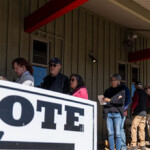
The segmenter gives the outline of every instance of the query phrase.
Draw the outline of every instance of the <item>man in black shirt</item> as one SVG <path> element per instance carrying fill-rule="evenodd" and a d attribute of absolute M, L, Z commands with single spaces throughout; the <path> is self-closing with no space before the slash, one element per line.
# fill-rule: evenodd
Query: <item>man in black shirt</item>
<path fill-rule="evenodd" d="M 54 57 L 52 58 L 51 59 L 49 63 L 50 69 L 50 74 L 43 79 L 44 80 L 42 84 L 41 82 L 41 88 L 54 91 L 57 92 L 68 94 L 70 90 L 69 80 L 68 77 L 60 73 L 61 68 L 62 66 L 61 67 L 61 63 L 60 59 Z"/>

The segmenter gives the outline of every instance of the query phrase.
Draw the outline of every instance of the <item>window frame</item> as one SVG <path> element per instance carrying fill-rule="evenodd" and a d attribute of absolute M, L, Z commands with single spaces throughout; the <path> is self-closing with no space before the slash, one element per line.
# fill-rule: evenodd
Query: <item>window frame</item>
<path fill-rule="evenodd" d="M 52 54 L 52 52 L 51 52 L 54 46 L 54 40 L 53 38 L 49 38 L 46 36 L 46 32 L 45 34 L 43 33 L 38 32 L 40 31 L 35 31 L 37 32 L 33 32 L 31 35 L 30 42 L 30 62 L 32 66 L 36 66 L 43 67 L 47 68 L 47 74 L 49 74 L 49 67 L 48 63 Z M 35 40 L 47 43 L 47 65 L 35 63 L 33 61 L 33 41 Z"/>
<path fill-rule="evenodd" d="M 40 40 L 37 38 L 33 38 L 32 41 L 32 58 L 31 62 L 32 60 L 32 65 L 40 66 L 43 67 L 47 67 L 48 61 L 49 63 L 49 53 L 50 49 L 49 48 L 49 42 L 47 41 L 41 40 L 40 38 Z M 33 61 L 33 42 L 34 40 L 48 44 L 47 45 L 47 55 L 46 53 L 47 57 L 47 61 L 46 64 L 47 62 L 46 66 L 45 64 L 35 63 Z"/>
<path fill-rule="evenodd" d="M 50 58 L 50 42 L 46 40 L 40 39 L 36 37 L 33 37 L 32 40 L 31 44 L 32 42 L 31 46 L 32 44 L 31 55 L 31 59 L 30 57 L 32 64 L 32 65 L 44 67 L 48 68 L 46 67 L 48 67 L 48 63 Z M 33 41 L 36 40 L 42 42 L 47 43 L 47 65 L 36 63 L 33 62 Z"/>
<path fill-rule="evenodd" d="M 128 75 L 127 77 L 128 73 L 128 63 L 127 62 L 119 61 L 117 63 L 117 71 L 119 74 L 119 64 L 124 65 L 125 65 L 125 80 L 122 80 L 122 82 L 126 84 L 127 82 L 128 84 Z"/>
<path fill-rule="evenodd" d="M 140 66 L 136 65 L 133 65 L 132 63 L 131 68 L 131 82 L 132 84 L 136 83 L 132 81 L 132 68 L 134 68 L 138 69 L 138 79 L 137 80 L 141 79 L 140 78 Z"/>

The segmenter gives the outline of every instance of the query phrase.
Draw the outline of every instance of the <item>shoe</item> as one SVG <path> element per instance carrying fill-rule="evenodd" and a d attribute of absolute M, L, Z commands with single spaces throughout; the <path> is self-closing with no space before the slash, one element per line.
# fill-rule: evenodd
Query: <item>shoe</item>
<path fill-rule="evenodd" d="M 141 146 L 140 149 L 142 150 L 146 150 L 146 147 L 145 146 Z"/>

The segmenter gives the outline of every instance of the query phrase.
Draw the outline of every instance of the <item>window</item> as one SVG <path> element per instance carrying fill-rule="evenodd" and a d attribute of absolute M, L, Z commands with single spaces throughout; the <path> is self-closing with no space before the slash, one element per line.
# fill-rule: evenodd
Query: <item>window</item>
<path fill-rule="evenodd" d="M 33 73 L 35 86 L 39 86 L 43 81 L 43 78 L 47 75 L 48 69 L 49 53 L 49 43 L 47 42 L 41 41 L 34 39 L 33 38 L 33 42 L 32 45 L 33 43 L 32 59 L 33 71 L 34 69 Z"/>
<path fill-rule="evenodd" d="M 123 64 L 119 63 L 119 64 L 118 68 L 119 66 L 118 71 L 122 78 L 122 81 L 123 83 L 126 82 L 127 78 L 126 80 L 126 64 Z"/>
<path fill-rule="evenodd" d="M 47 74 L 47 68 L 43 67 L 35 66 L 33 66 L 33 70 L 34 70 L 33 74 L 34 78 L 35 86 L 39 86 L 43 81 L 43 79 Z"/>
<path fill-rule="evenodd" d="M 45 42 L 40 41 L 36 40 L 33 40 L 33 63 L 41 64 L 46 65 L 47 65 L 47 52 L 48 46 L 47 48 L 48 44 Z"/>
<path fill-rule="evenodd" d="M 138 73 L 139 75 L 138 71 L 139 73 L 138 68 L 132 67 L 132 82 L 136 83 L 134 82 L 138 81 Z"/>

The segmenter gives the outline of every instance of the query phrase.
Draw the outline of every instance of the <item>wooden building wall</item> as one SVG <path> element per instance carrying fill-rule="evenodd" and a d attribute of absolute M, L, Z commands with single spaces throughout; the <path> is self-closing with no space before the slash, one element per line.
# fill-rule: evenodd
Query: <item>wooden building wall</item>
<path fill-rule="evenodd" d="M 37 32 L 30 34 L 24 32 L 24 18 L 41 6 L 49 0 L 0 0 L 0 75 L 5 75 L 10 80 L 12 80 L 16 77 L 14 72 L 11 67 L 11 63 L 14 58 L 19 57 L 24 57 L 32 63 L 32 55 L 31 51 L 32 47 L 32 38 L 36 37 L 44 40 L 50 42 L 50 57 L 55 56 L 61 58 L 63 63 L 63 68 L 62 72 L 68 76 L 72 73 L 76 73 L 80 74 L 83 78 L 86 84 L 88 91 L 90 99 L 97 101 L 97 95 L 103 93 L 105 89 L 109 87 L 109 79 L 110 75 L 116 73 L 118 69 L 118 62 L 126 63 L 128 68 L 127 73 L 128 79 L 127 84 L 130 88 L 131 84 L 131 65 L 137 65 L 141 66 L 140 73 L 140 80 L 145 84 L 150 84 L 150 60 L 131 64 L 127 62 L 128 58 L 127 57 L 129 51 L 136 51 L 145 48 L 150 47 L 150 40 L 145 37 L 139 34 L 136 43 L 135 47 L 131 50 L 129 48 L 125 47 L 123 43 L 125 39 L 127 32 L 126 28 L 108 20 L 89 11 L 81 7 L 74 10 L 54 21 L 39 29 L 43 33 Z M 100 107 L 98 102 L 98 129 L 99 141 L 106 138 L 105 125 L 102 115 L 102 107 Z M 88 52 L 92 52 L 95 57 L 98 61 L 97 63 L 93 64 L 92 63 L 88 56 Z"/>

